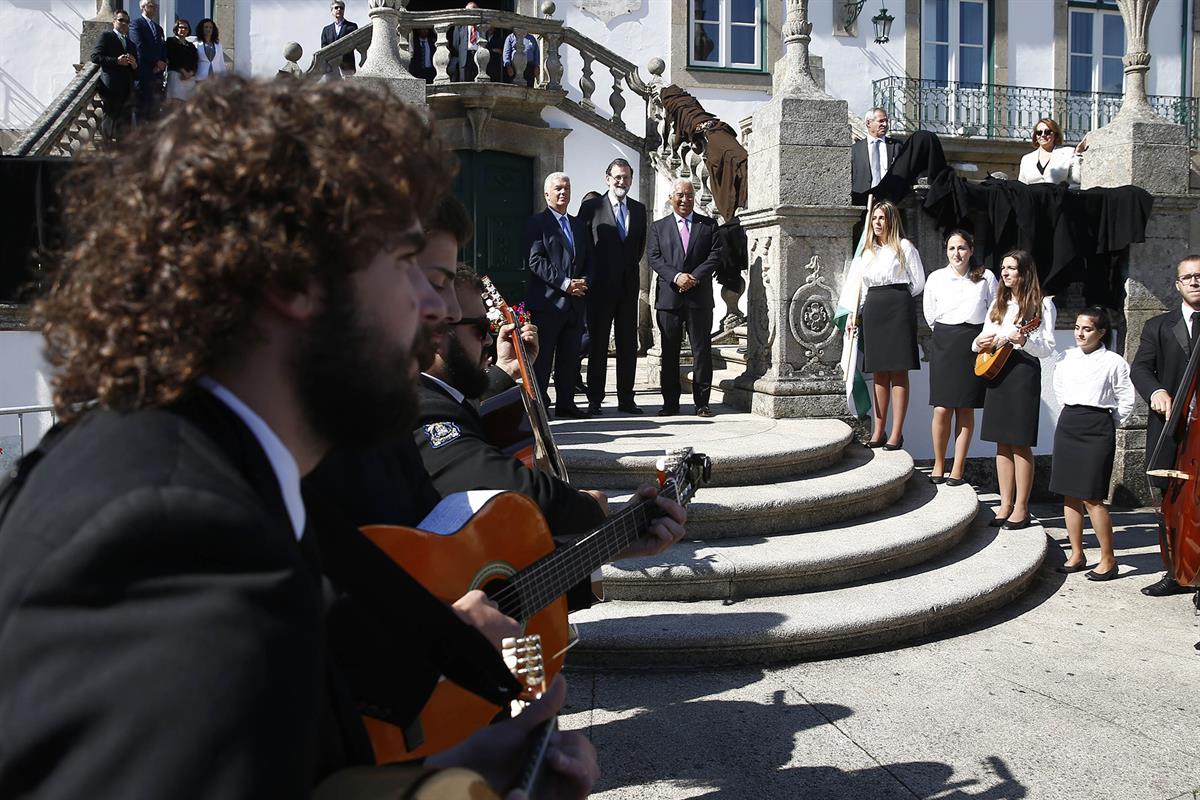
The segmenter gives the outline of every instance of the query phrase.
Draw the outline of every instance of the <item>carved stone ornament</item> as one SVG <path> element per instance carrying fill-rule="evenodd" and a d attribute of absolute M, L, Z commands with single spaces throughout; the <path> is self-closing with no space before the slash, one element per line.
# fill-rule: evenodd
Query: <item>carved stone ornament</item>
<path fill-rule="evenodd" d="M 772 239 L 769 235 L 753 239 L 750 246 L 751 260 L 751 279 L 760 278 L 762 291 L 751 293 L 751 305 L 748 311 L 749 331 L 758 347 L 751 350 L 750 358 L 754 360 L 769 360 L 769 354 L 775 338 L 775 327 L 771 312 L 775 299 L 776 291 L 772 285 L 767 258 L 771 249 Z"/>
<path fill-rule="evenodd" d="M 644 0 L 580 0 L 579 5 L 580 10 L 597 18 L 607 24 L 616 18 L 642 9 Z"/>
<path fill-rule="evenodd" d="M 820 274 L 821 270 L 818 256 L 814 254 L 805 268 L 809 274 L 805 281 L 792 296 L 787 312 L 790 334 L 803 350 L 806 361 L 798 372 L 813 377 L 829 377 L 838 365 L 830 362 L 837 356 L 828 350 L 829 346 L 839 340 L 839 332 L 833 322 L 836 295 Z"/>

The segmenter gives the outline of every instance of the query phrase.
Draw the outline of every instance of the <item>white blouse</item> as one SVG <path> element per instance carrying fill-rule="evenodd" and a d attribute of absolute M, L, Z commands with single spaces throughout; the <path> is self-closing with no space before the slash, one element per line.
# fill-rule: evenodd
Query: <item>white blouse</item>
<path fill-rule="evenodd" d="M 931 328 L 936 324 L 950 325 L 983 323 L 996 294 L 997 280 L 991 271 L 985 269 L 981 280 L 973 282 L 967 275 L 959 275 L 953 267 L 947 266 L 930 274 L 926 280 L 923 299 L 923 311 L 927 323 Z"/>
<path fill-rule="evenodd" d="M 1046 358 L 1054 355 L 1054 333 L 1056 321 L 1056 310 L 1051 297 L 1045 297 L 1042 306 L 1040 327 L 1027 335 L 1027 341 L 1022 345 L 1013 343 L 1014 350 L 1023 350 L 1033 357 Z M 972 351 L 979 352 L 978 340 L 991 335 L 998 335 L 1012 340 L 1018 333 L 1017 319 L 1019 312 L 1019 305 L 1010 299 L 1001 323 L 994 323 L 989 316 L 985 319 L 982 331 L 972 344 Z"/>
<path fill-rule="evenodd" d="M 1089 406 L 1108 409 L 1119 427 L 1131 418 L 1135 404 L 1135 391 L 1131 381 L 1129 364 L 1120 356 L 1101 345 L 1090 354 L 1085 354 L 1079 347 L 1072 348 L 1058 355 L 1054 363 L 1053 387 L 1060 404 L 1064 406 L 1072 405 Z"/>
<path fill-rule="evenodd" d="M 925 284 L 925 270 L 918 251 L 907 239 L 900 239 L 900 249 L 904 259 L 902 265 L 895 251 L 889 247 L 880 247 L 876 251 L 864 250 L 851 264 L 851 274 L 861 274 L 861 283 L 863 291 L 859 299 L 860 308 L 865 300 L 866 290 L 873 287 L 901 284 L 907 284 L 911 295 L 915 296 L 921 293 Z"/>
<path fill-rule="evenodd" d="M 1024 184 L 1059 183 L 1066 181 L 1075 187 L 1081 183 L 1081 158 L 1071 146 L 1061 146 L 1052 150 L 1043 172 L 1038 170 L 1040 148 L 1022 157 L 1018 180 Z"/>

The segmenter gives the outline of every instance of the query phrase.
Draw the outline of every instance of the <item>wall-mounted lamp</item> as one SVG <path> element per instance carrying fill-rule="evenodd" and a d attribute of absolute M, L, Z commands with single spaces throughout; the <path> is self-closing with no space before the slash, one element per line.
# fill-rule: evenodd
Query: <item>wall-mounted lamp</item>
<path fill-rule="evenodd" d="M 881 7 L 880 12 L 872 18 L 875 29 L 876 36 L 874 40 L 876 44 L 884 44 L 888 42 L 894 17 L 887 12 L 886 7 Z"/>
<path fill-rule="evenodd" d="M 866 0 L 845 0 L 844 7 L 843 28 L 849 32 L 857 20 L 865 4 Z"/>

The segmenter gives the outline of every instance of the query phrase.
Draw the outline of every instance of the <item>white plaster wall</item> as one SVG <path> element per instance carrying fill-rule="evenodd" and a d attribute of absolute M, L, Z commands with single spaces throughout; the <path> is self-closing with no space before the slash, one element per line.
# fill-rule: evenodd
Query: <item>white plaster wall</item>
<path fill-rule="evenodd" d="M 579 123 L 575 118 L 556 108 L 546 108 L 541 116 L 552 128 L 570 128 L 571 132 L 564 141 L 564 170 L 572 180 L 572 199 L 569 211 L 573 214 L 577 213 L 583 197 L 588 191 L 604 192 L 608 189 L 604 179 L 605 169 L 614 158 L 625 158 L 633 168 L 634 174 L 629 196 L 642 201 L 639 195 L 639 153 L 623 145 L 590 126 Z M 540 185 L 545 176 L 535 176 L 535 183 Z"/>
<path fill-rule="evenodd" d="M 79 61 L 79 44 L 83 21 L 95 16 L 95 0 L 0 0 L 0 129 L 23 129 L 28 127 L 71 80 L 76 73 L 73 65 Z"/>
<path fill-rule="evenodd" d="M 0 409 L 7 408 L 50 405 L 51 393 L 48 381 L 48 368 L 41 354 L 42 339 L 39 333 L 20 331 L 2 331 L 0 335 Z M 0 466 L 0 477 L 6 472 L 20 455 L 21 447 L 17 417 L 13 415 L 0 415 Z M 53 422 L 49 413 L 24 415 L 24 447 L 26 451 L 34 447 Z"/>
<path fill-rule="evenodd" d="M 300 66 L 307 70 L 313 53 L 320 47 L 321 29 L 332 22 L 328 0 L 255 0 L 237 5 L 238 70 L 244 73 L 265 77 L 273 76 L 286 63 L 282 54 L 285 45 L 293 41 L 298 42 L 304 50 Z M 369 25 L 365 2 L 348 2 L 346 18 L 362 27 Z"/>
<path fill-rule="evenodd" d="M 874 28 L 870 19 L 879 9 L 870 3 L 864 7 L 858 21 L 858 35 L 854 37 L 832 35 L 834 6 L 840 12 L 843 3 L 810 3 L 809 13 L 813 26 L 811 51 L 822 58 L 826 81 L 826 91 L 835 97 L 846 99 L 851 113 L 860 116 L 874 104 L 872 81 L 891 75 L 904 75 L 904 35 L 903 4 L 893 4 L 889 11 L 895 17 L 888 43 L 881 45 L 874 44 Z"/>

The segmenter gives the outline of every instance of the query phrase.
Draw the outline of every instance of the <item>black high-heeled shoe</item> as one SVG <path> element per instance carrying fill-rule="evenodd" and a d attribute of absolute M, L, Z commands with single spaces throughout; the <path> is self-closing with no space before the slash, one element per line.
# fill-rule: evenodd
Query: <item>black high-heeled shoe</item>
<path fill-rule="evenodd" d="M 888 451 L 897 451 L 903 448 L 904 441 L 904 437 L 901 435 L 900 440 L 897 444 L 884 443 L 881 448 Z"/>
<path fill-rule="evenodd" d="M 874 441 L 869 440 L 863 444 L 865 448 L 872 449 L 882 448 L 886 446 L 886 437 L 884 440 Z"/>
<path fill-rule="evenodd" d="M 1055 568 L 1055 571 L 1061 574 L 1074 574 L 1085 570 L 1088 568 L 1086 559 L 1085 557 L 1082 561 L 1075 565 L 1069 565 L 1065 564 Z"/>
<path fill-rule="evenodd" d="M 939 485 L 946 483 L 947 479 L 945 476 L 934 476 L 930 475 L 929 479 L 930 484 Z"/>
<path fill-rule="evenodd" d="M 1018 521 L 1014 521 L 1010 519 L 1006 520 L 1001 526 L 1002 530 L 1022 530 L 1028 528 L 1031 523 L 1031 516 L 1026 516 L 1024 520 Z"/>

